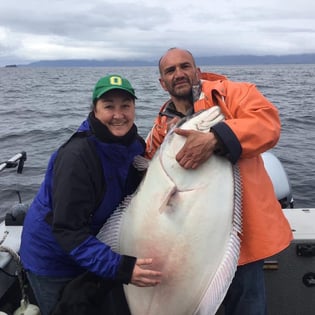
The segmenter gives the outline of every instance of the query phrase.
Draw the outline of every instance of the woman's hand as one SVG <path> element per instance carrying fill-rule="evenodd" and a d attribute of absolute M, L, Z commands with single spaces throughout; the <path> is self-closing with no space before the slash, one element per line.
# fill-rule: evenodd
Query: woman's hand
<path fill-rule="evenodd" d="M 150 269 L 151 265 L 152 265 L 153 259 L 151 258 L 147 258 L 143 259 L 139 258 L 137 260 L 132 274 L 131 283 L 139 287 L 150 287 L 155 286 L 161 282 L 161 279 L 162 273 L 158 271 Z"/>

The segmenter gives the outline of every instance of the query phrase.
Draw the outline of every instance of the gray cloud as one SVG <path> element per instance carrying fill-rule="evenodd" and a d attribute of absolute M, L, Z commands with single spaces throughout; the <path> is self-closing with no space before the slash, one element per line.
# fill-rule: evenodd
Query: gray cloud
<path fill-rule="evenodd" d="M 315 5 L 312 0 L 299 0 L 298 6 L 296 2 L 265 0 L 258 3 L 250 0 L 241 0 L 237 2 L 226 0 L 214 3 L 206 0 L 195 2 L 184 0 L 157 0 L 132 2 L 127 0 L 122 1 L 94 0 L 92 3 L 80 0 L 51 1 L 45 0 L 12 0 L 0 3 L 0 65 L 11 62 L 51 59 L 83 58 L 90 59 L 123 58 L 138 58 L 155 59 L 168 48 L 174 46 L 186 47 L 196 54 L 203 56 L 241 54 L 287 54 L 315 52 L 315 24 L 313 16 Z"/>

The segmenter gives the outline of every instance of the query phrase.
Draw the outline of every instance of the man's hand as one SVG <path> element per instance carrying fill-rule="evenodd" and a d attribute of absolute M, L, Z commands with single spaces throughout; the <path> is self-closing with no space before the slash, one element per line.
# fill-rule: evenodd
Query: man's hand
<path fill-rule="evenodd" d="M 177 161 L 183 168 L 188 169 L 194 169 L 210 158 L 214 151 L 217 140 L 212 132 L 208 132 L 206 133 L 193 130 L 185 130 L 177 128 L 175 131 L 176 134 L 186 137 L 186 141 L 184 145 L 181 149 L 176 156 Z"/>
<path fill-rule="evenodd" d="M 172 118 L 172 119 L 167 121 L 167 132 L 171 129 L 181 120 L 180 118 L 176 116 L 177 117 Z"/>

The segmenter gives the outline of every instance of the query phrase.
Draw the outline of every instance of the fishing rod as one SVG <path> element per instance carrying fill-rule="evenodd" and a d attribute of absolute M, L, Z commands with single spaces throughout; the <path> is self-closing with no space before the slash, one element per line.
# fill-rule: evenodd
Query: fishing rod
<path fill-rule="evenodd" d="M 21 152 L 16 154 L 12 157 L 6 161 L 0 163 L 0 172 L 7 168 L 13 168 L 17 167 L 17 173 L 22 173 L 24 165 L 25 160 L 26 162 L 27 156 L 25 151 L 23 151 Z"/>

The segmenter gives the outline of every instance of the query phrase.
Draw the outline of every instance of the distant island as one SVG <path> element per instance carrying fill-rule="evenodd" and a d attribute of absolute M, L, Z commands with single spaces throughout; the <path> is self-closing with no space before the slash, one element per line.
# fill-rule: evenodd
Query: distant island
<path fill-rule="evenodd" d="M 315 64 L 315 53 L 313 54 L 306 54 L 284 55 L 277 56 L 273 55 L 258 56 L 254 55 L 242 55 L 220 56 L 200 57 L 196 57 L 196 63 L 201 66 L 210 65 L 257 65 L 280 64 Z M 158 60 L 151 61 L 141 60 L 99 60 L 77 59 L 71 59 L 67 60 L 45 60 L 33 62 L 25 65 L 17 65 L 20 67 L 132 67 L 153 66 L 157 66 Z M 17 66 L 15 65 L 7 65 L 10 66 Z"/>

